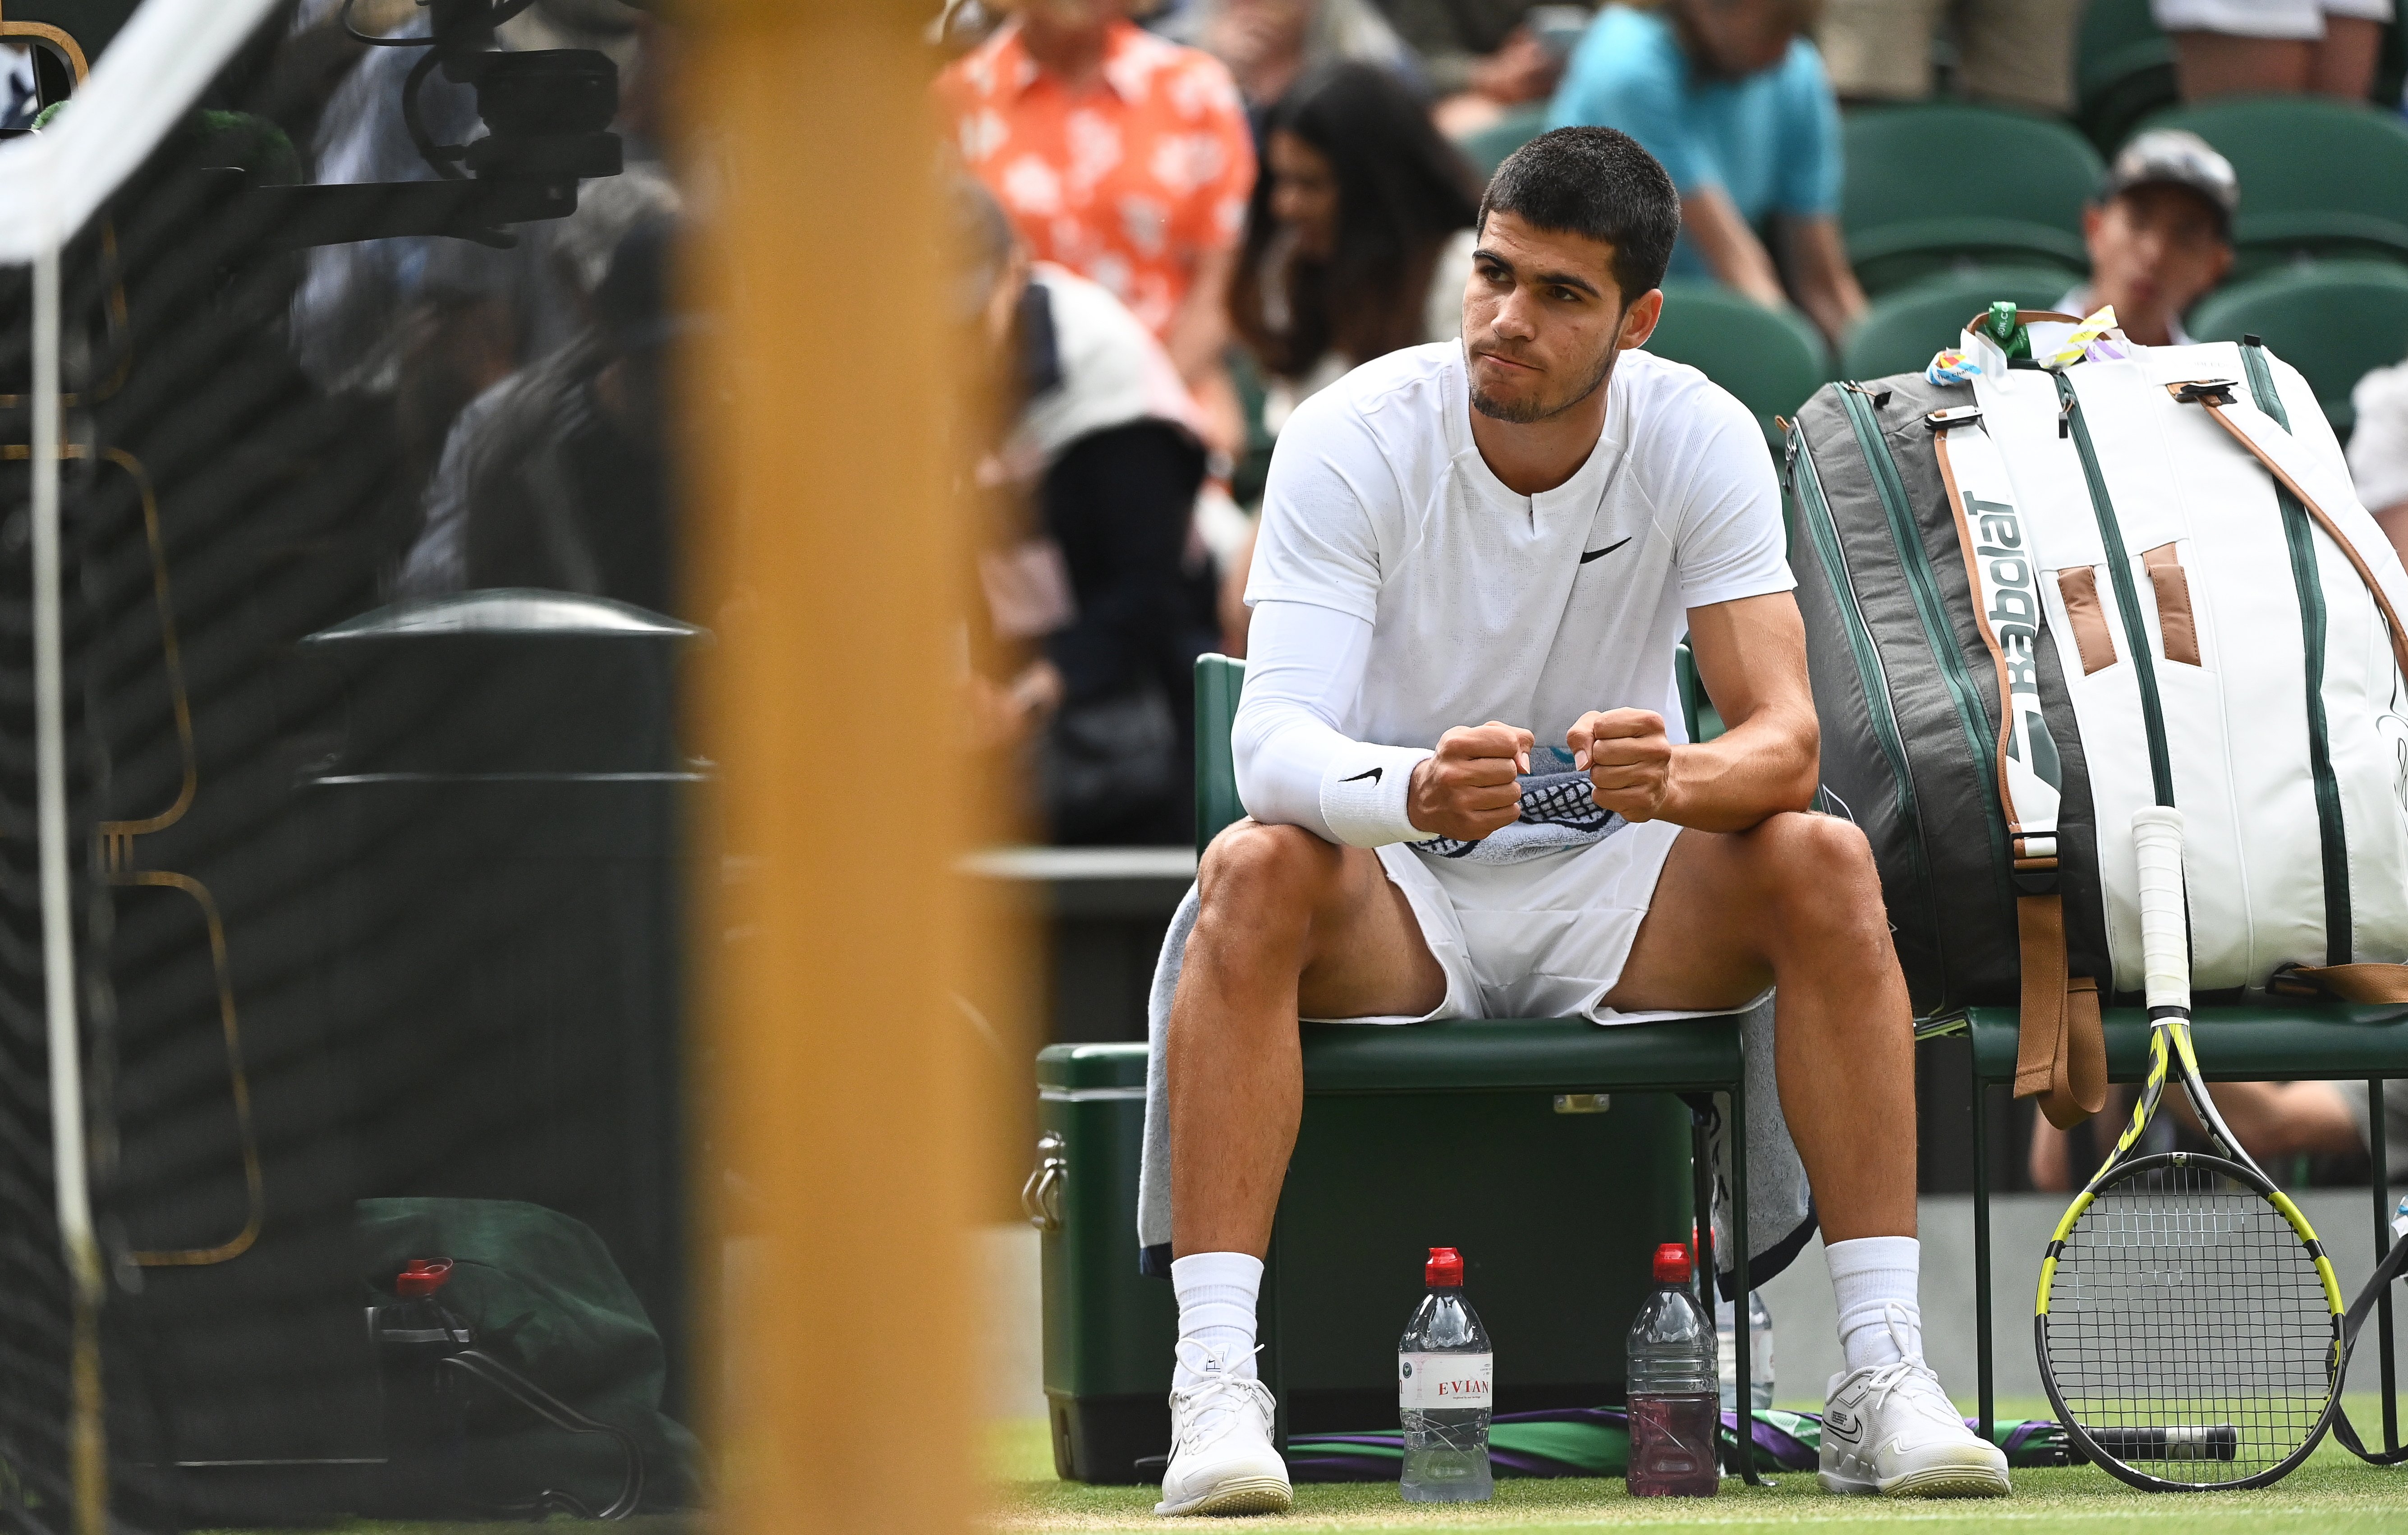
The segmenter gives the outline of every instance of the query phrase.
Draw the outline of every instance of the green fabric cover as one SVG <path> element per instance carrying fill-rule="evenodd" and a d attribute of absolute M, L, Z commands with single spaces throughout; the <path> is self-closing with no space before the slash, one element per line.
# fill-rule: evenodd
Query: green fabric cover
<path fill-rule="evenodd" d="M 355 1235 L 363 1279 L 378 1301 L 391 1301 L 394 1276 L 410 1259 L 450 1257 L 455 1266 L 438 1298 L 475 1328 L 480 1348 L 585 1415 L 628 1430 L 644 1449 L 646 1509 L 682 1508 L 697 1501 L 700 1452 L 693 1434 L 659 1411 L 666 1375 L 663 1346 L 640 1302 L 598 1237 L 582 1223 L 547 1208 L 519 1201 L 411 1198 L 362 1200 L 356 1208 Z M 482 1387 L 470 1386 L 468 1474 L 472 1496 L 494 1503 L 523 1502 L 546 1488 L 558 1489 L 598 1510 L 617 1496 L 621 1483 L 619 1452 L 604 1436 L 561 1431 Z"/>

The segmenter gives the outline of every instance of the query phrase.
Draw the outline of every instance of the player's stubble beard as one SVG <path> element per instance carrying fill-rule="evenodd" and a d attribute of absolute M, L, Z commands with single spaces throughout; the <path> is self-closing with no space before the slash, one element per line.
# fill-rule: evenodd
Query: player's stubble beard
<path fill-rule="evenodd" d="M 1592 377 L 1579 389 L 1562 400 L 1515 402 L 1500 400 L 1484 393 L 1475 381 L 1470 388 L 1470 402 L 1474 409 L 1490 418 L 1513 424 L 1531 424 L 1553 418 L 1583 403 L 1607 383 L 1619 355 L 1613 341 L 1619 331 L 1618 324 L 1603 350 L 1602 357 Z"/>

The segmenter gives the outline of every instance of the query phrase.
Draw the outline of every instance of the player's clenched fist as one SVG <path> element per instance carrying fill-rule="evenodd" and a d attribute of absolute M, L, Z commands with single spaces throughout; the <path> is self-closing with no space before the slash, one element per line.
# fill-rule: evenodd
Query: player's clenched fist
<path fill-rule="evenodd" d="M 1446 731 L 1437 743 L 1436 755 L 1416 765 L 1409 788 L 1408 817 L 1416 828 L 1464 840 L 1477 840 L 1519 818 L 1521 796 L 1516 775 L 1528 769 L 1528 753 L 1535 740 L 1531 731 L 1492 721 L 1478 727 L 1458 726 Z"/>
<path fill-rule="evenodd" d="M 1575 768 L 1587 769 L 1593 785 L 1592 797 L 1598 805 L 1634 823 L 1650 821 L 1661 815 L 1670 793 L 1672 752 L 1661 715 L 1645 710 L 1626 709 L 1585 713 L 1567 734 L 1567 745 L 1573 754 Z"/>

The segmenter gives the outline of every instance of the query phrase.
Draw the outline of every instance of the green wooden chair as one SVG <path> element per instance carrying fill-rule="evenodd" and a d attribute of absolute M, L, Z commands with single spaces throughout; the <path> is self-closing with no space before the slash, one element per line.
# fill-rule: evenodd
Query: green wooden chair
<path fill-rule="evenodd" d="M 1794 309 L 1770 310 L 1716 282 L 1675 280 L 1665 283 L 1663 315 L 1645 349 L 1660 357 L 1696 366 L 1754 411 L 1778 460 L 1784 434 L 1773 423 L 1777 416 L 1792 415 L 1830 376 L 1829 356 L 1821 335 L 1807 318 Z"/>
<path fill-rule="evenodd" d="M 2256 334 L 2307 379 L 2336 432 L 2346 439 L 2355 423 L 2351 391 L 2367 371 L 2398 363 L 2408 351 L 2408 266 L 2361 260 L 2310 264 L 2280 269 L 2222 290 L 2200 304 L 2193 315 L 2193 333 L 2202 340 L 2230 340 Z"/>
<path fill-rule="evenodd" d="M 2390 1202 L 2381 1081 L 2408 1075 L 2408 1007 L 2344 1004 L 2277 1005 L 2200 1006 L 2194 1013 L 2193 1035 L 2203 1075 L 2214 1081 L 2367 1080 L 2377 1111 L 2370 1114 L 2374 1253 L 2379 1256 L 2390 1247 Z M 1990 1132 L 1986 1088 L 2014 1081 L 2019 1017 L 2016 1008 L 1971 1009 L 1962 1027 L 1971 1035 L 1975 1179 L 1974 1216 L 1979 1417 L 1985 1435 L 1994 1421 L 1992 1283 L 1987 1145 Z M 2110 1007 L 2103 1013 L 2109 1078 L 2115 1083 L 2139 1083 L 2146 1073 L 2150 1025 L 2145 1008 Z M 2387 1288 L 2378 1305 L 2380 1374 L 2385 1447 L 2399 1446 L 2391 1297 Z M 2036 1275 L 2041 1253 L 2019 1254 L 2025 1275 Z M 2329 1245 L 2341 1240 L 2337 1232 L 2318 1232 Z"/>
<path fill-rule="evenodd" d="M 2408 125 L 2396 114 L 2316 95 L 2222 98 L 2159 113 L 2142 126 L 2188 129 L 2205 138 L 2232 163 L 2243 194 L 2234 233 L 2243 276 L 2299 256 L 2374 258 L 2408 262 Z"/>
<path fill-rule="evenodd" d="M 2088 142 L 2063 122 L 1998 108 L 1945 102 L 1862 108 L 1849 114 L 1842 124 L 1847 179 L 1840 215 L 1850 259 L 1868 294 L 1885 293 L 1964 262 L 2055 265 L 2077 275 L 2088 268 L 2081 215 L 2103 177 L 2104 165 Z"/>
<path fill-rule="evenodd" d="M 1742 1255 L 1749 1251 L 1745 1166 L 1746 1083 L 1741 1018 L 1728 1017 L 1603 1027 L 1579 1018 L 1445 1021 L 1402 1028 L 1307 1024 L 1301 1026 L 1307 1120 L 1330 1099 L 1367 1094 L 1544 1092 L 1561 1094 L 1631 1092 L 1726 1093 L 1731 1105 L 1732 1243 Z M 1216 835 L 1245 813 L 1236 790 L 1230 735 L 1244 679 L 1244 662 L 1209 653 L 1197 662 L 1197 833 L 1199 856 Z M 1281 1393 L 1278 1347 L 1281 1286 L 1276 1236 L 1262 1300 L 1267 1382 Z M 1697 1209 L 1703 1209 L 1711 1170 L 1704 1154 L 1703 1114 L 1693 1116 L 1692 1183 Z M 1743 1438 L 1742 1473 L 1751 1484 L 1758 1481 L 1751 1441 Z M 1737 1314 L 1745 1316 L 1751 1286 L 1742 1262 Z M 1698 696 L 1693 667 L 1680 667 L 1685 696 Z M 1690 710 L 1692 731 L 1705 724 Z M 1284 1445 L 1285 1413 L 1282 1409 L 1280 1435 Z"/>
<path fill-rule="evenodd" d="M 1956 344 L 1966 322 L 1998 299 L 2013 300 L 2020 308 L 2051 309 L 2077 280 L 2060 269 L 2019 265 L 2015 267 L 1977 267 L 1934 275 L 1875 300 L 1846 339 L 1841 354 L 1841 377 L 1864 380 L 1924 370 L 1936 351 Z"/>

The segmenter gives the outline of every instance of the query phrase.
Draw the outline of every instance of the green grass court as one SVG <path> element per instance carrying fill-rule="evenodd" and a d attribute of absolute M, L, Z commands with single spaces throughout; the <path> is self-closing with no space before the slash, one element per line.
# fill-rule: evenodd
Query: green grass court
<path fill-rule="evenodd" d="M 1205 1526 L 1234 1531 L 1516 1530 L 1535 1535 L 1603 1528 L 1654 1529 L 1709 1528 L 1721 1535 L 1883 1525 L 1910 1526 L 1921 1535 L 1966 1535 L 2003 1528 L 2022 1533 L 2064 1529 L 2105 1535 L 2353 1535 L 2408 1531 L 2408 1466 L 2387 1470 L 2365 1465 L 2328 1440 L 2312 1461 L 2273 1488 L 2255 1492 L 2174 1496 L 2142 1494 L 2088 1467 L 2017 1470 L 2013 1499 L 1967 1501 L 1845 1499 L 1823 1494 L 1812 1473 L 1780 1472 L 1761 1490 L 1727 1479 L 1719 1497 L 1702 1503 L 1629 1499 L 1619 1479 L 1500 1480 L 1494 1501 L 1480 1505 L 1407 1507 L 1384 1483 L 1299 1486 L 1295 1513 L 1276 1518 L 1158 1520 L 1149 1513 L 1157 1494 L 1148 1487 L 1091 1487 L 1054 1481 L 1043 1423 L 996 1425 L 989 1450 L 1000 1486 L 992 1528 L 1006 1531 L 1144 1531 Z M 2362 1435 L 2379 1439 L 2380 1420 L 2373 1398 L 2348 1402 Z M 2000 1417 L 2047 1416 L 2045 1403 L 2000 1401 Z"/>
<path fill-rule="evenodd" d="M 2408 1465 L 2386 1470 L 2360 1463 L 2328 1438 L 2311 1462 L 2271 1490 L 2166 1497 L 2136 1492 L 2092 1467 L 2018 1470 L 2011 1500 L 1969 1501 L 1846 1499 L 1823 1494 L 1812 1473 L 1777 1472 L 1763 1489 L 1727 1479 L 1715 1500 L 1701 1502 L 1629 1499 L 1618 1478 L 1500 1481 L 1493 1502 L 1465 1507 L 1406 1507 L 1388 1484 L 1311 1485 L 1298 1488 L 1296 1512 L 1283 1517 L 1155 1519 L 1150 1513 L 1157 1492 L 1146 1486 L 1087 1486 L 1055 1480 L 1044 1422 L 1026 1419 L 990 1426 L 987 1468 L 995 1482 L 989 1530 L 1143 1532 L 1210 1527 L 1228 1532 L 1513 1530 L 1534 1535 L 1597 1529 L 1711 1529 L 1717 1535 L 1769 1535 L 1805 1528 L 1911 1528 L 1919 1535 L 1971 1535 L 2000 1528 L 2029 1535 L 2059 1530 L 2105 1535 L 2388 1535 L 2408 1531 Z M 578 1530 L 631 1535 L 712 1535 L 718 1522 L 701 1514 L 640 1516 L 612 1525 L 554 1517 L 539 1527 L 553 1535 Z M 527 1523 L 361 1522 L 337 1528 L 339 1535 L 504 1535 L 531 1528 Z M 2375 1399 L 2351 1398 L 2350 1413 L 2371 1442 L 2380 1436 Z M 2000 1417 L 2046 1415 L 2045 1403 L 2001 1400 Z"/>

